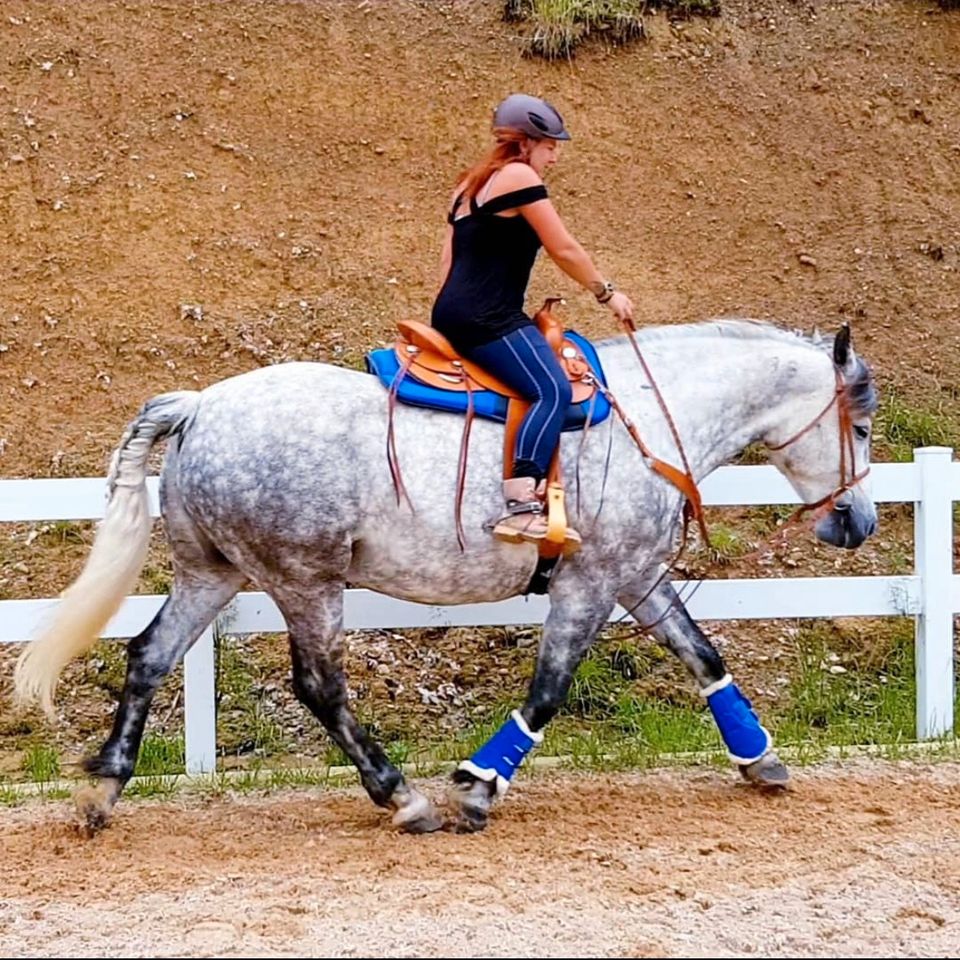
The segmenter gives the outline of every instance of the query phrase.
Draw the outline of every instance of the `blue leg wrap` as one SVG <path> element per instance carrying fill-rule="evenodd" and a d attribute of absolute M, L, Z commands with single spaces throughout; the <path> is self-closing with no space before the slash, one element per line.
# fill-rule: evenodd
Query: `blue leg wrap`
<path fill-rule="evenodd" d="M 531 732 L 518 710 L 514 710 L 500 729 L 468 760 L 461 762 L 459 769 L 467 771 L 479 779 L 489 782 L 496 780 L 498 795 L 505 792 L 514 773 L 530 750 L 542 741 L 544 734 Z"/>
<path fill-rule="evenodd" d="M 772 747 L 772 737 L 760 723 L 748 699 L 741 693 L 728 673 L 722 680 L 701 692 L 705 697 L 729 752 L 731 760 L 738 764 L 750 764 L 764 756 Z"/>

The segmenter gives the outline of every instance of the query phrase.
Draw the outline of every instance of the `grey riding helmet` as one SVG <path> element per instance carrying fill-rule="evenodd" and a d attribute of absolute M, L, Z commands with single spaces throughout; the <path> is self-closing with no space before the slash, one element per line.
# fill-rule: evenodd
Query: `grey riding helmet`
<path fill-rule="evenodd" d="M 561 115 L 551 104 L 542 99 L 524 94 L 514 94 L 509 96 L 500 103 L 494 112 L 493 127 L 517 130 L 534 139 L 571 140 L 570 135 L 565 128 Z"/>

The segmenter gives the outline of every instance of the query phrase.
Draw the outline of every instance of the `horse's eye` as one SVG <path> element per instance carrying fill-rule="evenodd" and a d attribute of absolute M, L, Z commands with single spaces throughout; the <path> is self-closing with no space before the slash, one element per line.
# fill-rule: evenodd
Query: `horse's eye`
<path fill-rule="evenodd" d="M 868 438 L 870 433 L 869 427 L 855 424 L 853 428 L 855 434 L 858 439 L 864 440 Z"/>

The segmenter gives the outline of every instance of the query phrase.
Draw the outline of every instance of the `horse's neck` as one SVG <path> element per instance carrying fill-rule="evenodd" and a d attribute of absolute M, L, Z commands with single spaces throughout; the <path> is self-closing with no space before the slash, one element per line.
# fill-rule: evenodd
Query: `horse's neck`
<path fill-rule="evenodd" d="M 701 336 L 638 339 L 639 345 L 675 425 L 693 473 L 698 480 L 731 459 L 778 424 L 797 417 L 798 405 L 804 410 L 816 404 L 821 383 L 828 389 L 825 378 L 830 368 L 827 357 L 804 341 L 773 337 L 742 338 L 705 334 Z M 601 346 L 600 355 L 611 389 L 656 456 L 679 463 L 677 449 L 654 394 L 626 337 Z"/>

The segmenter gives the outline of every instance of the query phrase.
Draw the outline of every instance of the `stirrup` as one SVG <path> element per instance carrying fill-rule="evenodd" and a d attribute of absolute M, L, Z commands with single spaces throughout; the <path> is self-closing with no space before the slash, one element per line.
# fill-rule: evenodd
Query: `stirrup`
<path fill-rule="evenodd" d="M 565 532 L 564 543 L 562 549 L 562 553 L 565 558 L 572 556 L 579 551 L 582 545 L 582 538 L 578 531 L 572 527 L 568 526 Z"/>
<path fill-rule="evenodd" d="M 526 527 L 521 528 L 510 525 L 507 521 L 516 517 L 523 517 L 525 514 L 510 514 L 498 520 L 492 531 L 495 538 L 507 543 L 531 543 L 539 547 L 544 543 L 548 527 L 546 520 L 542 514 L 531 513 Z M 579 533 L 574 528 L 567 526 L 565 533 L 564 542 L 562 548 L 562 553 L 565 558 L 574 555 L 582 547 L 582 539 Z"/>
<path fill-rule="evenodd" d="M 541 512 L 532 510 L 509 512 L 495 522 L 492 532 L 494 537 L 499 540 L 510 543 L 531 543 L 538 545 L 543 542 L 547 532 L 547 522 L 545 517 Z"/>
<path fill-rule="evenodd" d="M 578 531 L 567 524 L 567 517 L 564 505 L 563 486 L 557 482 L 548 483 L 545 479 L 538 487 L 538 494 L 545 497 L 547 505 L 547 535 L 545 542 L 550 551 L 541 550 L 542 556 L 555 556 L 560 552 L 566 559 L 576 553 L 582 545 L 582 539 Z M 561 530 L 564 532 L 562 542 L 559 535 Z"/>

